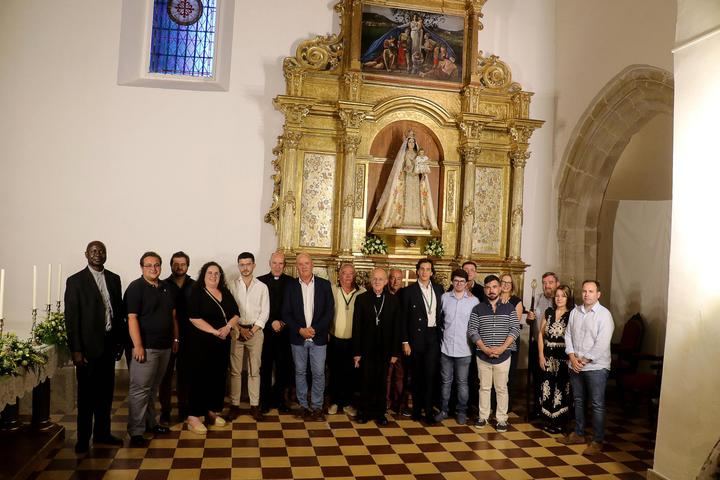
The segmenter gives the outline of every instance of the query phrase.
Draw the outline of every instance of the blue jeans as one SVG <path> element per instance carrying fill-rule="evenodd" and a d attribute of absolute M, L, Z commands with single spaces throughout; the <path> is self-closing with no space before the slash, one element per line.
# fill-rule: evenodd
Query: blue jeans
<path fill-rule="evenodd" d="M 585 433 L 585 393 L 587 389 L 592 410 L 593 441 L 601 443 L 604 439 L 605 401 L 605 393 L 609 370 L 604 369 L 600 370 L 585 371 L 578 373 L 571 370 L 569 372 L 571 386 L 572 386 L 576 424 L 575 432 L 582 437 Z"/>
<path fill-rule="evenodd" d="M 450 397 L 453 379 L 455 379 L 457 390 L 457 402 L 456 409 L 457 413 L 466 413 L 469 394 L 468 381 L 469 369 L 472 356 L 462 357 L 450 357 L 441 352 L 441 374 L 442 412 L 448 413 L 448 405 Z"/>
<path fill-rule="evenodd" d="M 321 409 L 324 401 L 325 373 L 325 365 L 327 344 L 320 346 L 311 341 L 305 341 L 303 345 L 291 345 L 293 358 L 295 367 L 296 387 L 297 398 L 300 405 L 304 408 L 309 408 L 308 403 L 308 389 L 306 372 L 309 356 L 312 376 L 312 389 L 311 393 L 312 409 L 317 410 Z"/>

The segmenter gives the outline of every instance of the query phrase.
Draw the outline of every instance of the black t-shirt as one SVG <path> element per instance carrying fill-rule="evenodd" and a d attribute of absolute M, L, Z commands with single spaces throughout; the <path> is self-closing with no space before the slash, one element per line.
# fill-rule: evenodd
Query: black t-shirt
<path fill-rule="evenodd" d="M 173 340 L 173 310 L 175 306 L 175 295 L 165 282 L 159 281 L 157 288 L 141 277 L 131 283 L 126 290 L 124 300 L 127 313 L 137 315 L 142 340 L 144 348 L 161 349 L 171 348 Z"/>
<path fill-rule="evenodd" d="M 172 276 L 170 276 L 164 280 L 168 287 L 174 294 L 175 301 L 176 317 L 178 322 L 180 337 L 183 338 L 191 325 L 189 321 L 188 309 L 187 305 L 192 287 L 195 282 L 188 274 L 181 288 L 172 280 Z"/>
<path fill-rule="evenodd" d="M 221 288 L 222 300 L 219 302 L 213 299 L 212 295 L 197 284 L 192 288 L 188 304 L 188 308 L 189 318 L 198 319 L 203 319 L 215 329 L 222 328 L 230 320 L 235 316 L 239 316 L 239 310 L 236 302 L 233 296 L 227 288 Z"/>

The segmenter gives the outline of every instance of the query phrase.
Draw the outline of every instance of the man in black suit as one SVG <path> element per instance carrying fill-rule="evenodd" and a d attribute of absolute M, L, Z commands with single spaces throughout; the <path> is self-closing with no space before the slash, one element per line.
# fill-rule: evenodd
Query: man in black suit
<path fill-rule="evenodd" d="M 303 419 L 311 419 L 317 421 L 325 421 L 322 407 L 324 400 L 325 378 L 325 362 L 330 323 L 334 315 L 334 302 L 330 282 L 313 274 L 313 261 L 307 253 L 301 253 L 296 256 L 296 265 L 298 272 L 298 281 L 291 281 L 284 292 L 282 320 L 287 325 L 295 369 L 296 390 L 298 401 L 303 409 L 302 414 Z M 307 366 L 309 358 L 312 376 L 311 409 L 308 403 Z"/>
<path fill-rule="evenodd" d="M 270 301 L 270 316 L 264 328 L 264 338 L 260 371 L 260 401 L 262 413 L 266 413 L 272 408 L 277 407 L 280 413 L 286 413 L 290 411 L 286 396 L 292 384 L 292 359 L 288 332 L 286 324 L 282 319 L 282 304 L 285 290 L 289 283 L 296 280 L 292 277 L 283 273 L 285 265 L 285 255 L 281 252 L 274 252 L 270 258 L 270 272 L 257 278 L 268 286 Z M 273 381 L 273 368 L 274 370 L 274 384 Z"/>
<path fill-rule="evenodd" d="M 413 399 L 413 420 L 421 420 L 423 408 L 427 424 L 434 424 L 433 403 L 433 393 L 437 384 L 436 379 L 439 361 L 440 343 L 442 336 L 442 315 L 441 298 L 444 292 L 441 286 L 432 282 L 431 278 L 434 273 L 434 265 L 430 259 L 425 258 L 418 261 L 416 266 L 417 282 L 401 290 L 401 300 L 404 319 L 401 323 L 400 337 L 404 355 L 410 357 L 413 374 L 411 384 Z"/>
<path fill-rule="evenodd" d="M 352 335 L 353 357 L 355 368 L 360 369 L 360 407 L 357 418 L 357 423 L 364 423 L 370 418 L 374 418 L 379 427 L 389 424 L 384 414 L 387 408 L 386 397 L 386 376 L 388 364 L 393 365 L 397 362 L 399 357 L 398 324 L 396 317 L 399 311 L 400 303 L 397 297 L 385 291 L 388 280 L 387 273 L 381 268 L 375 268 L 370 275 L 372 290 L 361 294 L 356 298 L 353 318 Z"/>
<path fill-rule="evenodd" d="M 103 268 L 107 257 L 105 245 L 100 240 L 88 243 L 85 254 L 89 266 L 69 277 L 66 283 L 64 313 L 69 345 L 76 370 L 78 392 L 77 397 L 77 441 L 75 447 L 76 454 L 88 452 L 91 434 L 95 443 L 122 445 L 122 440 L 111 434 L 110 415 L 114 388 L 115 362 L 121 354 L 127 335 L 127 330 L 124 320 L 120 277 Z"/>

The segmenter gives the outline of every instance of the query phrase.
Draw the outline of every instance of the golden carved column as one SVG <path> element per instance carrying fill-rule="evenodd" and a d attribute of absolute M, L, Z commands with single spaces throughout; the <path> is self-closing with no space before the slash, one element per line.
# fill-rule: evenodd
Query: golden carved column
<path fill-rule="evenodd" d="M 295 181 L 297 174 L 297 150 L 302 136 L 302 132 L 287 129 L 283 137 L 283 146 L 284 150 L 283 155 L 284 162 L 283 171 L 284 180 L 281 184 L 280 220 L 279 239 L 279 250 L 288 252 L 292 250 L 292 234 L 294 230 L 294 222 L 297 205 L 297 192 L 294 191 L 295 187 Z"/>
<path fill-rule="evenodd" d="M 512 186 L 511 209 L 510 239 L 509 248 L 509 256 L 511 260 L 520 260 L 523 217 L 523 200 L 524 178 L 524 169 L 530 153 L 524 149 L 510 151 L 510 156 L 513 182 Z"/>
<path fill-rule="evenodd" d="M 475 212 L 474 207 L 475 179 L 475 173 L 476 163 L 479 158 L 481 151 L 480 146 L 464 145 L 460 149 L 463 165 L 463 190 L 460 244 L 457 257 L 460 259 L 469 259 L 472 254 L 472 232 Z"/>
<path fill-rule="evenodd" d="M 339 250 L 340 255 L 352 255 L 353 224 L 355 200 L 355 171 L 357 150 L 361 141 L 360 128 L 371 106 L 341 101 L 339 105 L 339 114 L 343 127 L 342 137 L 343 153 L 343 160 L 340 227 Z"/>

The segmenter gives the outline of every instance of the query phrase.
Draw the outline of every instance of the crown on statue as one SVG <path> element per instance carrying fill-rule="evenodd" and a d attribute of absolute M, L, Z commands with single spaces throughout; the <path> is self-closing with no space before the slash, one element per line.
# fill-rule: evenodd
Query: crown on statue
<path fill-rule="evenodd" d="M 406 138 L 411 138 L 415 139 L 415 132 L 411 129 L 407 131 Z"/>

